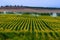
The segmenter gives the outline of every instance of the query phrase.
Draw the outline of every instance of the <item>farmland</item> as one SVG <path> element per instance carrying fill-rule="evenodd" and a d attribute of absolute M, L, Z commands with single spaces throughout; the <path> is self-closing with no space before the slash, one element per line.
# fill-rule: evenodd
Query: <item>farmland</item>
<path fill-rule="evenodd" d="M 60 38 L 60 16 L 56 17 L 46 16 L 38 16 L 24 15 L 18 15 L 12 14 L 8 15 L 10 14 L 6 14 L 4 15 L 0 15 L 0 39 L 3 40 L 59 40 Z"/>

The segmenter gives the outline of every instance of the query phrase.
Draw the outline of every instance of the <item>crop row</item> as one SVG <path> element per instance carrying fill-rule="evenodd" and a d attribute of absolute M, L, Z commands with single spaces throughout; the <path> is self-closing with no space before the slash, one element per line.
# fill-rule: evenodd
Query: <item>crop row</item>
<path fill-rule="evenodd" d="M 43 20 L 39 19 L 38 21 L 38 19 L 36 20 L 29 18 L 31 19 L 26 19 L 14 20 L 10 22 L 4 23 L 2 23 L 0 24 L 0 28 L 5 29 L 3 30 L 8 29 L 18 31 L 24 31 L 22 30 L 26 31 L 24 30 L 32 32 L 35 31 L 33 32 L 39 31 L 37 32 L 44 31 L 55 31 L 55 29 L 53 29 L 53 27 L 49 24 Z"/>

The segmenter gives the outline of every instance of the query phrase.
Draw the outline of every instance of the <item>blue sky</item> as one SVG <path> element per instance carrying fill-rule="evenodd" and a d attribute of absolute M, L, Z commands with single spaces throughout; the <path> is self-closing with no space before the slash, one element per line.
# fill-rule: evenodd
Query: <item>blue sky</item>
<path fill-rule="evenodd" d="M 0 6 L 11 5 L 18 5 L 29 6 L 33 6 L 46 7 L 59 7 L 60 9 L 60 0 L 0 0 Z"/>

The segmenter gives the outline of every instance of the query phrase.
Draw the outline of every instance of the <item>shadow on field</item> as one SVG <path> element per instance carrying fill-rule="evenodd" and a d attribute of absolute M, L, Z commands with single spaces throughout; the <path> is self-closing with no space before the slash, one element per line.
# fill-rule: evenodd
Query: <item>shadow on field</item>
<path fill-rule="evenodd" d="M 0 40 L 59 40 L 60 38 L 60 37 L 57 32 L 40 32 L 36 34 L 35 32 L 33 33 L 27 32 L 23 33 L 25 32 L 17 32 L 19 33 L 15 32 L 0 32 Z"/>

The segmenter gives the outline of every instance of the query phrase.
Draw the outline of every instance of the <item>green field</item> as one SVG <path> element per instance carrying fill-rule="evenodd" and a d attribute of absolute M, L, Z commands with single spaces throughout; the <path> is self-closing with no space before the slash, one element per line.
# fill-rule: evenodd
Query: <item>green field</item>
<path fill-rule="evenodd" d="M 37 16 L 27 15 L 23 14 L 25 15 L 18 15 L 12 14 L 8 15 L 10 14 L 6 14 L 4 15 L 0 15 L 0 40 L 60 40 L 60 16 L 58 17 L 44 16 Z"/>

